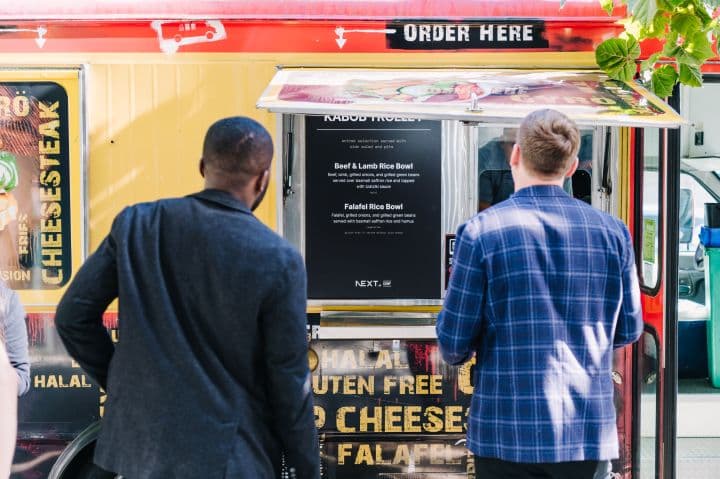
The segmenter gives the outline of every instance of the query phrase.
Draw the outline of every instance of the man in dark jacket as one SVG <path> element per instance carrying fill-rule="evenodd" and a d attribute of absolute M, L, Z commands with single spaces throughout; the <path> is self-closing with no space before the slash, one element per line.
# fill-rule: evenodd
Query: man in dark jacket
<path fill-rule="evenodd" d="M 199 169 L 205 180 L 205 190 L 186 197 L 140 204 L 125 208 L 115 219 L 109 235 L 79 270 L 58 307 L 55 323 L 68 351 L 107 392 L 106 410 L 95 454 L 95 464 L 129 479 L 186 478 L 279 478 L 283 452 L 292 478 L 319 478 L 319 456 L 307 359 L 307 342 L 305 329 L 306 279 L 303 261 L 297 251 L 252 215 L 268 185 L 273 148 L 269 133 L 251 118 L 235 117 L 218 121 L 207 130 Z M 114 348 L 102 321 L 102 314 L 115 297 L 119 297 L 119 343 Z"/>

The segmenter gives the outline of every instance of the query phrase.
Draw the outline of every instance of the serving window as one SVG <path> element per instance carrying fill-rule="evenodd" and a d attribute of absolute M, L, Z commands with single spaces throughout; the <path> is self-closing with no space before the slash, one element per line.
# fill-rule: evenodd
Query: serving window
<path fill-rule="evenodd" d="M 498 124 L 472 125 L 456 121 L 421 120 L 404 117 L 381 117 L 358 115 L 292 115 L 283 120 L 286 157 L 283 162 L 284 182 L 283 234 L 301 250 L 305 257 L 308 276 L 308 298 L 312 304 L 368 304 L 436 305 L 441 303 L 452 266 L 454 235 L 459 225 L 480 210 L 507 199 L 515 190 L 508 162 L 516 128 Z M 599 127 L 581 129 L 580 168 L 564 185 L 569 194 L 593 204 L 592 170 L 601 161 L 596 139 L 606 131 Z"/>
<path fill-rule="evenodd" d="M 477 191 L 478 197 L 477 210 L 481 211 L 508 198 L 514 191 L 514 182 L 510 170 L 509 161 L 517 131 L 516 127 L 501 127 L 490 126 L 478 128 L 478 148 L 477 152 L 478 180 Z M 578 168 L 571 178 L 566 179 L 563 187 L 568 194 L 589 204 L 592 204 L 592 195 L 593 149 L 595 134 L 595 129 L 581 129 L 581 142 L 578 154 L 579 164 Z"/>
<path fill-rule="evenodd" d="M 618 192 L 611 187 L 618 184 L 619 127 L 624 126 L 674 126 L 683 121 L 672 109 L 638 85 L 615 82 L 600 73 L 587 71 L 290 69 L 278 72 L 258 102 L 258 106 L 282 114 L 282 233 L 304 253 L 308 274 L 308 297 L 311 305 L 374 305 L 425 306 L 441 304 L 451 267 L 456 227 L 479 211 L 507 198 L 515 190 L 508 164 L 514 130 L 530 111 L 552 107 L 565 113 L 581 127 L 580 167 L 564 187 L 574 197 L 612 213 L 617 213 Z"/>

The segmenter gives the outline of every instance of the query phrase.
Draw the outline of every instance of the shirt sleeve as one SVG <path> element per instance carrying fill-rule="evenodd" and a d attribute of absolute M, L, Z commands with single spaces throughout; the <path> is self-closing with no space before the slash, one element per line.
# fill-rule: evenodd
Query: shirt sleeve
<path fill-rule="evenodd" d="M 643 329 L 643 322 L 641 305 L 639 284 L 635 261 L 635 257 L 631 241 L 629 232 L 626 226 L 622 224 L 624 240 L 623 248 L 624 252 L 622 278 L 623 295 L 614 337 L 614 348 L 618 348 L 637 341 L 641 336 Z"/>
<path fill-rule="evenodd" d="M 29 390 L 30 384 L 30 364 L 28 348 L 28 339 L 25 312 L 17 294 L 13 291 L 10 296 L 9 306 L 7 311 L 8 315 L 5 321 L 4 329 L 8 358 L 17 375 L 18 381 L 18 395 L 23 395 Z"/>
<path fill-rule="evenodd" d="M 315 425 L 310 373 L 308 365 L 308 348 L 306 326 L 306 276 L 304 264 L 300 255 L 292 249 L 285 261 L 281 280 L 273 295 L 264 303 L 261 321 L 262 337 L 266 362 L 267 384 L 277 437 L 281 439 L 291 477 L 314 479 L 320 477 L 319 446 L 317 432 Z"/>
<path fill-rule="evenodd" d="M 483 311 L 487 281 L 486 271 L 482 259 L 481 247 L 476 235 L 469 232 L 466 224 L 460 227 L 458 231 L 455 252 L 453 258 L 453 268 L 442 310 L 439 315 L 436 326 L 436 332 L 441 353 L 444 360 L 450 364 L 461 364 L 470 358 L 479 342 L 483 324 Z"/>
<path fill-rule="evenodd" d="M 88 374 L 104 388 L 106 387 L 109 366 L 114 352 L 114 346 L 108 333 L 103 324 L 103 314 L 107 306 L 118 296 L 118 288 L 115 243 L 111 233 L 81 267 L 61 299 L 56 311 L 55 322 L 59 334 L 70 356 L 74 358 Z"/>

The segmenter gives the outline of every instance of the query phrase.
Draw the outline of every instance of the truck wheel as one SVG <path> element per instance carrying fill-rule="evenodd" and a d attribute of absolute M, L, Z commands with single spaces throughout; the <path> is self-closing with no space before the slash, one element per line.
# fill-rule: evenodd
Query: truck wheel
<path fill-rule="evenodd" d="M 76 475 L 68 476 L 68 478 L 71 477 L 79 479 L 120 479 L 123 477 L 113 474 L 115 473 L 108 473 L 105 471 L 98 470 L 92 463 L 88 464 L 85 464 L 77 470 Z"/>
<path fill-rule="evenodd" d="M 92 424 L 78 435 L 68 446 L 58 458 L 49 474 L 48 479 L 120 479 L 121 477 L 98 468 L 92 462 L 97 437 L 100 430 L 100 423 L 99 421 Z"/>
<path fill-rule="evenodd" d="M 95 466 L 92 461 L 94 452 L 95 442 L 86 447 L 78 454 L 74 457 L 71 463 L 61 475 L 59 479 L 116 479 L 117 476 L 113 473 L 109 473 Z"/>

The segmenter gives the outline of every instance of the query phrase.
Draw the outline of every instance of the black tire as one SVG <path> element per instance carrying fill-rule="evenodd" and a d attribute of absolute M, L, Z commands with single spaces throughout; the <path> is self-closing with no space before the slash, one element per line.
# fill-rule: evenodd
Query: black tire
<path fill-rule="evenodd" d="M 78 454 L 72 461 L 72 462 L 62 474 L 61 479 L 116 479 L 116 474 L 105 471 L 93 464 L 93 457 L 95 444 L 93 443 Z"/>

